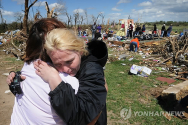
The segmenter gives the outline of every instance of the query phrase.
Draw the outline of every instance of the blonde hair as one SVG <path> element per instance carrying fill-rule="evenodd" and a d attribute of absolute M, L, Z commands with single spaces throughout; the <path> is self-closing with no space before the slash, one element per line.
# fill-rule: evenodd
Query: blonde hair
<path fill-rule="evenodd" d="M 88 54 L 88 50 L 87 52 L 86 47 L 87 47 L 83 39 L 80 38 L 75 35 L 73 31 L 65 28 L 56 28 L 58 29 L 53 29 L 53 30 L 47 33 L 46 37 L 46 41 L 44 46 L 48 54 L 54 50 L 69 50 L 73 51 L 80 52 L 83 54 L 81 55 L 86 55 Z"/>

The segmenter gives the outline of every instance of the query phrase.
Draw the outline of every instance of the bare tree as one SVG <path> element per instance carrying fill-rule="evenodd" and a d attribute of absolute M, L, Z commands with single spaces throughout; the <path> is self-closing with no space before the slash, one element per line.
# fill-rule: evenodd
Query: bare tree
<path fill-rule="evenodd" d="M 86 18 L 87 24 L 88 26 L 88 18 L 87 9 L 85 9 L 84 12 Z"/>
<path fill-rule="evenodd" d="M 91 16 L 93 23 L 94 23 L 96 19 L 94 15 L 91 15 Z"/>
<path fill-rule="evenodd" d="M 50 12 L 50 9 L 47 2 L 45 2 L 46 6 L 47 14 L 47 18 L 52 18 L 55 7 L 52 8 Z"/>
<path fill-rule="evenodd" d="M 101 12 L 102 21 L 102 25 L 104 25 L 104 19 L 105 15 L 102 13 Z"/>
<path fill-rule="evenodd" d="M 2 4 L 1 1 L 3 0 L 0 0 L 0 8 L 2 8 Z"/>
<path fill-rule="evenodd" d="M 79 19 L 81 19 L 79 21 L 81 25 L 82 25 L 84 18 L 82 14 Z"/>
<path fill-rule="evenodd" d="M 58 16 L 59 15 L 66 15 L 67 10 L 66 5 L 63 1 L 64 0 L 58 0 L 57 3 L 58 3 L 55 7 L 54 14 Z"/>
<path fill-rule="evenodd" d="M 20 12 L 16 12 L 14 16 L 16 19 L 16 21 L 22 22 L 22 21 L 24 14 Z"/>
<path fill-rule="evenodd" d="M 42 18 L 42 17 L 39 10 L 37 10 L 37 12 L 34 17 L 34 21 L 36 22 L 37 21 L 41 18 Z"/>
<path fill-rule="evenodd" d="M 1 8 L 0 10 L 1 22 L 2 25 L 4 22 L 4 20 L 2 15 Z"/>
<path fill-rule="evenodd" d="M 3 0 L 0 0 L 0 11 L 1 21 L 2 25 L 4 22 L 1 9 L 3 8 L 1 2 Z"/>
<path fill-rule="evenodd" d="M 68 12 L 66 12 L 67 20 L 68 18 L 67 24 L 69 28 L 69 24 L 72 22 L 72 18 L 71 15 L 68 14 Z"/>
<path fill-rule="evenodd" d="M 99 17 L 100 15 L 101 17 L 102 12 L 100 12 L 97 16 L 96 18 L 94 15 L 90 15 L 92 16 L 93 24 L 95 21 L 96 23 Z"/>
<path fill-rule="evenodd" d="M 24 14 L 20 12 L 16 12 L 14 17 L 15 17 L 17 22 L 20 22 L 20 29 L 22 29 L 23 28 L 22 23 L 22 21 Z"/>
<path fill-rule="evenodd" d="M 75 26 L 76 27 L 78 21 L 80 16 L 78 8 L 77 10 L 74 14 L 74 18 Z"/>
<path fill-rule="evenodd" d="M 24 13 L 25 11 L 23 22 L 23 33 L 27 34 L 27 30 L 28 28 L 27 21 L 28 19 L 29 9 L 38 1 L 36 0 L 29 6 L 28 7 L 29 0 L 25 0 L 25 9 Z"/>

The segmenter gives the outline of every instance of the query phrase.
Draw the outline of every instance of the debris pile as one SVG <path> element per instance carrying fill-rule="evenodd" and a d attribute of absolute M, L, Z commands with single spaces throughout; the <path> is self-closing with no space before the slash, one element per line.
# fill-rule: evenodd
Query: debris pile
<path fill-rule="evenodd" d="M 0 41 L 2 48 L 3 46 L 3 51 L 7 54 L 12 54 L 19 59 L 22 59 L 22 61 L 25 57 L 26 39 L 27 41 L 28 36 L 24 34 L 23 33 L 23 32 L 19 30 L 14 30 L 16 31 L 8 31 L 4 33 L 0 34 L 2 35 L 4 35 L 0 37 Z M 15 44 L 16 43 L 18 44 Z"/>

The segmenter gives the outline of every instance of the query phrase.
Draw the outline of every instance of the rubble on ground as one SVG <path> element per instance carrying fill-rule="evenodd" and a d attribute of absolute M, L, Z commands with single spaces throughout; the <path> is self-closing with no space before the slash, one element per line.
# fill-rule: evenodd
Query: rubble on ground
<path fill-rule="evenodd" d="M 5 51 L 5 54 L 12 54 L 19 59 L 22 59 L 22 61 L 25 57 L 26 39 L 27 41 L 28 36 L 23 33 L 23 32 L 19 30 L 14 30 L 16 31 L 8 31 L 4 33 L 1 33 L 2 36 L 0 36 L 0 41 L 1 45 L 0 46 L 4 47 L 3 48 L 4 53 Z M 18 44 L 19 45 L 15 45 L 16 41 Z"/>

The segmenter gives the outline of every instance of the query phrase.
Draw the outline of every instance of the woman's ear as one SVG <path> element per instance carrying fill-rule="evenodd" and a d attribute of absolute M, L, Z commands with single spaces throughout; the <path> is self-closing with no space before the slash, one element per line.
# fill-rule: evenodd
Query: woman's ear
<path fill-rule="evenodd" d="M 79 52 L 82 57 L 83 53 L 84 52 Z"/>
<path fill-rule="evenodd" d="M 82 57 L 83 53 L 84 52 L 75 52 L 79 57 L 80 55 L 80 59 Z"/>

